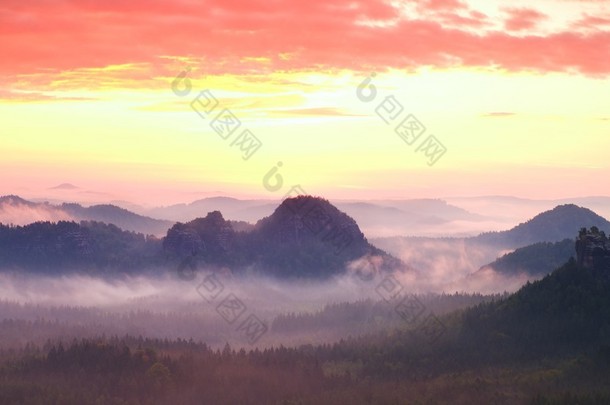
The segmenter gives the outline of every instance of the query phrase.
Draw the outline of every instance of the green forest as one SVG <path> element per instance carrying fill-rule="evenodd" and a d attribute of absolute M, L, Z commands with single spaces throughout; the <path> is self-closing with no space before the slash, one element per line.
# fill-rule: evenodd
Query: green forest
<path fill-rule="evenodd" d="M 204 343 L 179 339 L 153 339 L 131 336 L 103 336 L 67 341 L 48 340 L 45 344 L 29 344 L 19 349 L 4 349 L 0 354 L 0 404 L 377 404 L 491 403 L 512 404 L 608 404 L 610 400 L 610 268 L 580 266 L 571 258 L 567 263 L 539 281 L 527 284 L 514 294 L 494 297 L 464 309 L 437 315 L 441 333 L 425 319 L 405 318 L 396 326 L 358 337 L 342 339 L 332 344 L 302 345 L 297 347 L 233 348 L 227 344 L 221 349 L 213 349 Z M 299 315 L 287 315 L 276 322 L 275 328 L 293 328 Z M 322 314 L 345 311 L 339 306 L 327 308 Z"/>

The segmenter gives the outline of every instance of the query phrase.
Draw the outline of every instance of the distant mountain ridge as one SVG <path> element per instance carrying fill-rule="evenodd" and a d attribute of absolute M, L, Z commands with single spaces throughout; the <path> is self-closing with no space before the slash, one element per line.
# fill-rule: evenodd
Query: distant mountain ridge
<path fill-rule="evenodd" d="M 90 273 L 104 275 L 123 273 L 136 274 L 143 271 L 177 271 L 185 262 L 229 269 L 235 272 L 257 273 L 285 278 L 325 278 L 345 273 L 353 261 L 366 257 L 371 258 L 368 268 L 357 267 L 354 271 L 378 272 L 393 270 L 408 269 L 403 263 L 368 243 L 355 221 L 324 199 L 302 196 L 283 201 L 270 216 L 262 219 L 254 226 L 225 220 L 220 212 L 215 211 L 187 223 L 178 223 L 171 227 L 163 240 L 123 230 L 114 225 L 90 221 L 37 222 L 26 226 L 12 226 L 0 225 L 0 268 L 5 269 L 51 272 L 76 271 L 81 268 Z M 64 210 L 79 213 L 83 208 L 76 205 L 63 205 Z M 112 214 L 116 211 L 113 207 L 100 206 L 91 208 L 102 211 L 108 208 Z"/>
<path fill-rule="evenodd" d="M 355 221 L 324 199 L 306 196 L 301 196 L 283 201 L 270 216 L 259 220 L 250 232 L 236 232 L 217 210 L 204 217 L 184 224 L 178 223 L 169 230 L 163 244 L 165 251 L 175 258 L 182 258 L 190 254 L 207 264 L 233 266 L 240 268 L 265 269 L 265 272 L 282 277 L 326 277 L 344 272 L 349 262 L 365 256 L 377 256 L 383 260 L 378 270 L 398 269 L 405 266 L 401 262 L 368 243 Z"/>
<path fill-rule="evenodd" d="M 477 241 L 513 247 L 523 247 L 532 244 L 542 242 L 557 242 L 567 238 L 573 238 L 579 231 L 583 227 L 595 227 L 610 232 L 610 222 L 589 209 L 572 204 L 566 204 L 560 205 L 548 211 L 542 212 L 526 222 L 522 223 L 507 231 L 484 233 L 474 238 Z"/>
<path fill-rule="evenodd" d="M 419 233 L 434 234 L 439 232 L 443 225 L 458 222 L 481 223 L 488 218 L 470 212 L 439 199 L 409 199 L 407 200 L 372 200 L 362 201 L 340 200 L 330 200 L 333 205 L 353 218 L 357 221 L 361 230 L 367 235 L 399 235 L 407 233 Z M 226 219 L 245 221 L 254 223 L 263 217 L 271 215 L 278 206 L 278 202 L 273 200 L 255 199 L 238 199 L 227 197 L 209 197 L 186 204 L 178 204 L 162 207 L 137 210 L 141 214 L 181 222 L 187 222 L 208 212 L 220 211 Z"/>
<path fill-rule="evenodd" d="M 554 247 L 544 244 L 554 244 L 566 239 L 572 240 L 582 227 L 596 226 L 601 230 L 610 230 L 610 222 L 589 209 L 571 204 L 557 206 L 550 210 L 539 213 L 530 219 L 505 231 L 483 233 L 477 236 L 460 238 L 449 237 L 445 238 L 410 237 L 376 238 L 372 241 L 376 245 L 417 268 L 423 270 L 449 265 L 454 274 L 475 274 L 483 268 L 497 260 L 509 251 L 526 247 L 536 244 L 541 244 L 536 247 L 517 252 L 501 262 L 506 274 L 519 272 L 519 266 L 511 267 L 516 264 L 523 265 L 533 275 L 545 274 L 556 268 L 549 266 L 550 262 L 540 267 L 540 261 L 536 259 L 534 250 L 541 249 L 538 253 L 552 260 L 552 264 L 563 263 L 560 258 L 573 256 L 573 248 L 566 245 L 559 247 L 560 252 Z"/>
<path fill-rule="evenodd" d="M 608 331 L 610 327 L 610 261 L 583 266 L 578 263 L 582 251 L 593 250 L 572 242 L 579 256 L 578 261 L 572 258 L 566 263 L 542 279 L 533 283 L 529 283 L 507 299 L 469 309 L 464 316 L 464 342 L 484 341 L 490 350 L 508 344 L 513 355 L 522 356 L 543 355 L 565 350 L 580 349 L 594 349 L 602 344 L 608 349 Z M 595 246 L 594 240 L 581 239 L 583 244 Z"/>
<path fill-rule="evenodd" d="M 117 225 L 121 228 L 130 231 L 161 236 L 174 224 L 170 221 L 160 220 L 140 215 L 114 205 L 109 204 L 95 205 L 88 207 L 75 203 L 64 203 L 60 205 L 45 203 L 32 202 L 14 195 L 0 197 L 0 223 L 14 223 L 22 225 L 38 221 L 49 221 L 54 222 L 62 220 L 67 221 L 94 221 Z"/>
<path fill-rule="evenodd" d="M 122 230 L 115 225 L 98 222 L 87 222 L 59 221 L 55 223 L 47 222 L 38 222 L 24 226 L 12 226 L 0 225 L 0 269 L 19 272 L 25 271 L 58 275 L 75 272 L 104 276 L 122 273 L 135 273 L 144 269 L 152 269 L 159 262 L 161 245 L 159 239 L 132 232 Z"/>
<path fill-rule="evenodd" d="M 96 221 L 114 224 L 124 229 L 140 233 L 158 235 L 164 234 L 173 224 L 171 221 L 161 220 L 139 215 L 125 209 L 109 204 L 94 205 L 89 207 L 84 207 L 79 204 L 73 203 L 63 203 L 59 208 L 71 215 L 77 221 L 85 220 L 86 221 Z"/>
<path fill-rule="evenodd" d="M 570 259 L 576 257 L 578 265 L 582 267 L 610 267 L 610 241 L 604 232 L 593 226 L 590 231 L 586 227 L 580 228 L 577 239 L 565 239 L 559 242 L 540 242 L 520 248 L 499 258 L 481 269 L 490 268 L 498 272 L 508 274 L 517 274 L 523 272 L 534 276 L 547 275 Z"/>
<path fill-rule="evenodd" d="M 574 240 L 570 239 L 565 239 L 560 242 L 540 242 L 520 248 L 497 259 L 493 262 L 482 267 L 481 271 L 490 268 L 497 272 L 507 274 L 514 274 L 525 273 L 529 275 L 536 276 L 544 275 L 548 274 L 568 261 L 574 254 Z"/>

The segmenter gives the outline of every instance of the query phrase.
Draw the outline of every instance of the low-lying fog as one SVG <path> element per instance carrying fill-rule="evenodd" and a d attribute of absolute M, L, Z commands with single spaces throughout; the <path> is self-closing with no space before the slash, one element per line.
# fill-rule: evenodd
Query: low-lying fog
<path fill-rule="evenodd" d="M 395 306 L 405 297 L 416 293 L 428 312 L 438 315 L 495 298 L 500 294 L 515 291 L 532 278 L 521 274 L 501 275 L 489 268 L 478 270 L 506 252 L 494 247 L 471 243 L 456 236 L 510 228 L 550 203 L 506 200 L 507 207 L 522 206 L 522 210 L 501 210 L 514 213 L 510 219 L 491 209 L 486 199 L 454 199 L 455 204 L 466 207 L 470 212 L 437 203 L 446 218 L 442 221 L 424 209 L 429 202 L 406 201 L 388 201 L 365 204 L 342 202 L 344 209 L 356 217 L 372 244 L 401 259 L 417 271 L 396 272 L 388 283 L 386 274 L 376 274 L 376 263 L 380 258 L 362 258 L 349 264 L 344 275 L 323 281 L 283 280 L 251 276 L 233 276 L 228 272 L 211 273 L 211 269 L 200 269 L 192 280 L 184 280 L 169 268 L 167 275 L 156 277 L 139 276 L 104 279 L 81 275 L 66 275 L 59 277 L 27 275 L 0 271 L 0 347 L 18 347 L 30 342 L 43 343 L 48 339 L 127 334 L 146 337 L 202 340 L 215 347 L 230 343 L 237 346 L 260 346 L 331 342 L 345 337 L 370 333 L 402 324 Z M 45 206 L 4 207 L 0 214 L 26 222 L 42 219 L 53 220 L 66 219 L 56 210 Z M 243 321 L 254 318 L 260 322 L 259 336 L 244 336 Z M 265 204 L 253 202 L 249 216 L 258 218 Z M 379 237 L 392 235 L 455 236 L 450 238 L 410 237 Z M 227 313 L 222 305 L 226 301 L 232 306 Z M 232 218 L 230 207 L 222 207 L 227 209 L 227 218 Z M 236 215 L 244 210 L 233 212 L 234 219 L 244 219 Z M 396 222 L 396 211 L 403 220 Z M 371 212 L 380 213 L 381 217 L 371 216 Z"/>
<path fill-rule="evenodd" d="M 442 268 L 432 270 L 429 277 L 408 272 L 392 274 L 389 282 L 386 274 L 372 275 L 375 257 L 351 262 L 346 275 L 323 281 L 279 280 L 263 277 L 237 277 L 225 272 L 212 272 L 202 268 L 189 280 L 181 278 L 175 273 L 160 277 L 126 277 L 107 279 L 78 275 L 55 277 L 0 273 L 0 315 L 4 347 L 22 346 L 29 342 L 41 344 L 48 339 L 65 339 L 92 336 L 131 335 L 158 338 L 178 338 L 200 340 L 218 348 L 228 342 L 234 346 L 260 346 L 331 342 L 345 337 L 365 334 L 400 325 L 401 320 L 394 308 L 402 299 L 415 293 L 428 312 L 438 315 L 498 297 L 485 294 L 517 290 L 526 280 L 525 276 L 503 277 L 489 271 L 475 277 L 447 277 L 453 281 L 443 283 Z M 242 323 L 254 319 L 260 322 L 257 336 L 247 335 Z"/>

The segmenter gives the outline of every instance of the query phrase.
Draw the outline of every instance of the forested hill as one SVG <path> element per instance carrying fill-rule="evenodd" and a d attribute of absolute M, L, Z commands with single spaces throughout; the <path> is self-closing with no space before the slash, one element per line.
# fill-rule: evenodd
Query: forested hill
<path fill-rule="evenodd" d="M 137 270 L 149 269 L 160 262 L 161 242 L 158 238 L 132 232 L 124 231 L 114 225 L 88 221 L 77 223 L 69 221 L 60 221 L 56 223 L 46 222 L 38 222 L 24 226 L 12 226 L 0 225 L 0 270 L 25 271 L 49 274 L 60 274 L 64 272 L 79 272 L 100 275 L 111 275 L 120 272 L 133 272 Z"/>
<path fill-rule="evenodd" d="M 562 265 L 567 262 L 569 258 L 575 256 L 573 239 L 565 239 L 562 241 L 553 243 L 549 242 L 541 242 L 519 248 L 512 252 L 504 255 L 488 265 L 483 266 L 480 270 L 485 270 L 489 268 L 501 273 L 508 274 L 515 274 L 526 273 L 533 276 L 540 276 L 548 274 Z"/>
<path fill-rule="evenodd" d="M 205 217 L 183 224 L 177 224 L 169 230 L 163 244 L 166 252 L 173 258 L 183 258 L 189 255 L 197 257 L 200 262 L 208 264 L 260 269 L 267 274 L 283 277 L 304 277 L 323 278 L 344 272 L 347 264 L 351 261 L 363 257 L 377 256 L 380 260 L 378 267 L 373 271 L 395 270 L 407 268 L 403 263 L 372 245 L 368 242 L 354 220 L 324 199 L 306 196 L 301 196 L 285 200 L 269 217 L 261 219 L 250 232 L 236 232 L 222 216 L 220 212 L 212 212 Z"/>
<path fill-rule="evenodd" d="M 323 278 L 344 272 L 348 263 L 361 257 L 377 256 L 373 272 L 406 268 L 400 261 L 369 244 L 354 220 L 323 199 L 311 197 L 298 197 L 285 200 L 272 215 L 259 221 L 255 226 L 225 220 L 220 212 L 213 212 L 185 224 L 179 223 L 170 228 L 163 239 L 132 232 L 124 231 L 113 225 L 90 221 L 74 222 L 69 221 L 39 222 L 24 226 L 0 226 L 0 269 L 20 271 L 24 270 L 52 274 L 68 271 L 79 271 L 95 274 L 110 275 L 114 273 L 139 273 L 143 271 L 173 271 L 186 260 L 192 265 L 209 265 L 227 267 L 237 272 L 248 270 L 281 277 Z"/>
<path fill-rule="evenodd" d="M 426 319 L 405 322 L 401 328 L 393 333 L 359 338 L 342 344 L 336 351 L 346 357 L 358 355 L 367 366 L 370 373 L 375 375 L 428 376 L 440 371 L 451 372 L 477 367 L 538 364 L 542 361 L 565 361 L 582 355 L 600 361 L 599 365 L 610 371 L 610 262 L 600 261 L 592 265 L 582 266 L 577 263 L 574 258 L 539 281 L 527 284 L 514 294 L 492 302 L 482 303 L 466 310 L 438 317 L 438 322 L 428 323 Z M 591 251 L 586 247 L 597 246 L 585 238 L 579 245 L 579 251 Z"/>
<path fill-rule="evenodd" d="M 480 305 L 466 312 L 463 319 L 463 345 L 472 342 L 472 350 L 478 345 L 479 357 L 489 359 L 495 356 L 540 357 L 557 353 L 597 350 L 610 345 L 610 269 L 588 268 L 578 266 L 574 259 L 570 259 L 566 264 L 541 280 L 526 285 L 513 295 L 497 303 Z"/>
<path fill-rule="evenodd" d="M 507 231 L 484 233 L 474 238 L 475 241 L 515 248 L 522 247 L 541 242 L 558 242 L 568 238 L 573 239 L 581 227 L 595 227 L 610 233 L 610 222 L 589 209 L 572 204 L 564 204 L 539 214 L 527 221 Z"/>
<path fill-rule="evenodd" d="M 607 236 L 597 229 L 580 231 L 577 246 L 577 260 L 572 260 L 541 280 L 525 286 L 515 294 L 463 310 L 435 317 L 427 306 L 411 297 L 391 304 L 402 319 L 399 329 L 386 330 L 329 344 L 292 347 L 285 346 L 234 350 L 227 343 L 222 350 L 213 350 L 205 344 L 182 340 L 107 337 L 47 344 L 41 349 L 28 344 L 16 359 L 14 351 L 0 351 L 5 360 L 0 369 L 0 403 L 34 404 L 51 402 L 73 404 L 106 403 L 199 404 L 202 400 L 217 404 L 251 403 L 364 404 L 429 403 L 474 404 L 610 404 L 610 262 L 610 246 Z M 287 318 L 283 319 L 284 328 L 296 325 Z M 345 311 L 343 307 L 334 307 L 327 312 Z M 358 313 L 360 322 L 367 322 L 366 317 Z M 209 220 L 220 219 L 215 214 Z"/>
<path fill-rule="evenodd" d="M 593 351 L 610 349 L 610 261 L 599 261 L 585 265 L 579 264 L 587 261 L 588 252 L 595 252 L 599 257 L 604 255 L 596 249 L 599 238 L 607 243 L 606 236 L 594 227 L 589 231 L 582 229 L 577 242 L 573 245 L 577 254 L 577 259 L 572 258 L 565 264 L 539 281 L 529 283 L 508 298 L 492 304 L 484 304 L 467 311 L 463 319 L 464 344 L 470 341 L 481 349 L 488 348 L 488 353 L 481 352 L 480 356 L 490 358 L 501 353 L 527 357 L 579 351 Z"/>

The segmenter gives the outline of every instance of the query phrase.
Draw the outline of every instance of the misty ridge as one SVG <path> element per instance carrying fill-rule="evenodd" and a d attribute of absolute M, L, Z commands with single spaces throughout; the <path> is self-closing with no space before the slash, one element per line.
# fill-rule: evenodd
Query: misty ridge
<path fill-rule="evenodd" d="M 141 335 L 157 338 L 194 338 L 216 345 L 231 342 L 239 346 L 246 343 L 217 312 L 217 303 L 209 303 L 200 292 L 201 285 L 211 275 L 261 321 L 269 331 L 265 345 L 275 343 L 290 344 L 330 342 L 396 326 L 401 321 L 378 288 L 390 276 L 404 292 L 420 297 L 428 309 L 439 315 L 497 298 L 549 273 L 574 255 L 574 236 L 579 228 L 594 226 L 608 231 L 610 223 L 590 210 L 574 205 L 560 205 L 506 231 L 484 233 L 469 237 L 442 237 L 402 236 L 366 239 L 356 221 L 329 202 L 319 198 L 302 196 L 283 201 L 270 215 L 253 224 L 245 221 L 227 220 L 216 210 L 186 222 L 169 225 L 163 238 L 124 230 L 119 226 L 131 227 L 139 215 L 117 208 L 114 217 L 119 225 L 85 218 L 80 223 L 60 216 L 56 221 L 37 222 L 18 226 L 0 225 L 0 262 L 4 270 L 0 290 L 5 318 L 43 322 L 38 326 L 49 330 L 40 336 L 61 337 L 63 328 L 80 337 L 99 333 Z M 24 209 L 31 216 L 32 210 L 52 211 L 59 206 L 66 212 L 94 213 L 101 207 L 108 213 L 108 206 L 82 207 L 76 204 L 33 203 L 14 196 L 0 198 L 3 215 L 13 215 Z M 416 206 L 430 214 L 440 205 L 454 214 L 482 217 L 437 200 L 430 200 L 432 205 L 424 210 L 422 201 L 398 203 L 384 212 L 396 213 L 397 207 Z M 295 326 L 326 316 L 333 305 L 346 305 L 360 310 L 333 313 L 332 320 L 314 331 Z M 233 199 L 208 199 L 217 202 L 243 209 L 242 201 Z M 371 203 L 348 203 L 353 209 L 371 212 Z M 17 334 L 14 341 L 25 345 L 24 337 Z M 40 319 L 28 316 L 40 311 Z M 249 203 L 260 208 L 258 201 Z M 86 318 L 71 317 L 78 313 Z"/>
<path fill-rule="evenodd" d="M 395 207 L 381 207 L 379 202 L 352 202 L 343 204 L 364 217 L 370 238 L 356 219 L 325 199 L 306 195 L 285 199 L 259 220 L 228 219 L 216 208 L 180 222 L 148 217 L 109 205 L 85 207 L 75 204 L 33 203 L 14 196 L 0 198 L 0 213 L 6 218 L 25 212 L 20 225 L 0 223 L 0 373 L 8 387 L 0 390 L 0 403 L 69 398 L 68 403 L 122 403 L 108 398 L 111 393 L 152 404 L 203 403 L 290 403 L 292 397 L 327 403 L 406 403 L 414 401 L 451 402 L 457 374 L 463 379 L 459 404 L 476 400 L 519 403 L 542 392 L 553 397 L 568 385 L 586 399 L 589 385 L 600 386 L 610 366 L 609 325 L 610 269 L 610 222 L 590 209 L 573 204 L 560 204 L 504 229 L 464 236 L 463 230 L 490 217 L 433 199 L 428 209 L 422 201 L 394 202 Z M 403 221 L 405 206 L 416 207 L 433 222 L 447 225 L 444 236 L 378 233 L 390 214 Z M 136 232 L 141 226 L 166 227 L 162 234 Z M 408 381 L 419 389 L 406 391 L 391 381 Z M 242 208 L 241 200 L 209 199 Z M 382 226 L 376 228 L 374 212 L 380 212 Z M 600 390 L 597 404 L 607 400 Z M 529 381 L 542 381 L 534 389 Z M 261 210 L 257 201 L 252 212 Z"/>
<path fill-rule="evenodd" d="M 314 283 L 281 283 L 277 281 L 256 279 L 223 280 L 224 285 L 268 324 L 269 331 L 258 341 L 250 342 L 240 334 L 218 314 L 216 304 L 209 303 L 197 294 L 193 286 L 177 280 L 144 278 L 137 280 L 123 280 L 112 284 L 102 280 L 76 276 L 51 280 L 39 276 L 16 283 L 8 277 L 2 277 L 3 286 L 10 285 L 20 291 L 10 291 L 4 286 L 0 310 L 4 319 L 1 323 L 3 348 L 19 348 L 29 344 L 43 345 L 47 340 L 58 341 L 97 336 L 143 336 L 148 338 L 192 340 L 206 342 L 210 347 L 220 348 L 227 343 L 236 348 L 269 347 L 274 345 L 295 346 L 305 344 L 322 344 L 398 327 L 404 322 L 389 301 L 382 300 L 375 292 L 374 286 L 345 279 L 334 282 Z M 441 315 L 481 303 L 496 300 L 507 295 L 457 294 L 441 294 L 429 293 L 417 295 L 419 301 L 436 314 Z"/>
<path fill-rule="evenodd" d="M 175 223 L 160 237 L 123 230 L 118 216 L 117 225 L 88 219 L 80 222 L 39 222 L 18 227 L 2 226 L 0 234 L 4 243 L 0 248 L 0 263 L 4 269 L 19 272 L 23 270 L 46 274 L 82 273 L 100 277 L 144 274 L 157 275 L 190 272 L 198 266 L 236 274 L 302 278 L 326 278 L 351 272 L 368 276 L 393 272 L 416 291 L 458 291 L 503 292 L 495 286 L 501 285 L 503 289 L 514 290 L 531 275 L 540 276 L 545 272 L 524 265 L 498 274 L 478 271 L 503 255 L 528 246 L 543 243 L 554 243 L 573 238 L 580 226 L 596 226 L 601 229 L 608 229 L 608 221 L 589 210 L 573 205 L 557 206 L 507 231 L 489 232 L 469 237 L 448 236 L 435 238 L 418 236 L 399 236 L 367 239 L 358 222 L 325 200 L 301 198 L 306 202 L 301 213 L 284 201 L 270 215 L 253 224 L 244 221 L 226 220 L 221 211 L 212 211 L 184 223 Z M 37 205 L 13 196 L 0 198 L 4 212 Z M 564 244 L 546 270 L 572 255 L 569 244 Z M 237 200 L 228 199 L 233 206 L 242 204 Z"/>

